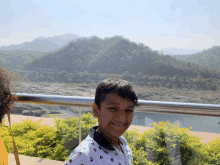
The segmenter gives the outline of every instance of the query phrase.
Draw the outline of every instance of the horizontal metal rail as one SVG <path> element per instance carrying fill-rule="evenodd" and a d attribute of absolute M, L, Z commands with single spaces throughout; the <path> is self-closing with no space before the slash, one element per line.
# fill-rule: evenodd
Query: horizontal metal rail
<path fill-rule="evenodd" d="M 220 117 L 220 105 L 218 104 L 202 104 L 194 103 L 172 102 L 156 101 L 144 100 L 138 100 L 138 104 L 135 108 L 135 112 L 145 112 L 164 113 L 168 113 L 186 115 L 210 116 L 216 117 Z M 83 107 L 91 107 L 91 106 L 94 101 L 94 97 L 69 96 L 51 95 L 31 94 L 21 93 L 17 93 L 12 95 L 16 98 L 17 98 L 17 102 L 24 103 L 44 104 L 51 105 L 76 106 Z"/>

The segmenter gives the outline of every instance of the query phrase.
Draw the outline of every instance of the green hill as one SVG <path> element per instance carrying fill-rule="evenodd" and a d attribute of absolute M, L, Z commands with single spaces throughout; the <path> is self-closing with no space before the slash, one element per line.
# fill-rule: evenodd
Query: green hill
<path fill-rule="evenodd" d="M 0 50 L 0 66 L 2 66 L 8 69 L 16 71 L 19 70 L 21 70 L 24 66 L 26 64 L 33 61 L 35 59 L 39 58 L 44 55 L 46 54 L 44 53 L 39 51 L 35 51 L 19 50 L 8 51 L 4 50 Z"/>
<path fill-rule="evenodd" d="M 189 62 L 192 62 L 200 66 L 206 67 L 215 70 L 219 70 L 220 72 L 220 46 L 214 46 L 211 48 L 207 49 L 202 52 L 189 55 L 177 55 L 173 56 L 177 59 L 182 60 Z"/>
<path fill-rule="evenodd" d="M 121 74 L 127 71 L 131 74 L 137 74 L 141 72 L 148 75 L 171 76 L 175 76 L 177 74 L 184 77 L 191 77 L 196 78 L 199 74 L 205 78 L 210 78 L 215 74 L 220 79 L 219 72 L 214 71 L 204 68 L 198 66 L 190 63 L 178 60 L 168 55 L 164 56 L 158 53 L 158 51 L 154 51 L 149 47 L 142 44 L 137 44 L 119 36 L 116 36 L 111 38 L 107 38 L 103 40 L 97 37 L 79 39 L 75 42 L 70 43 L 66 46 L 56 52 L 50 53 L 46 56 L 36 59 L 24 66 L 23 70 L 34 71 L 64 71 L 68 73 L 77 72 L 82 72 L 86 70 L 90 73 L 94 73 L 97 71 L 104 73 L 111 74 Z"/>
<path fill-rule="evenodd" d="M 114 36 L 114 37 L 102 39 L 95 37 L 77 39 L 75 42 L 71 42 L 56 52 L 49 53 L 45 56 L 36 59 L 31 62 L 26 64 L 23 68 L 28 73 L 22 73 L 28 80 L 35 81 L 47 81 L 54 82 L 52 81 L 65 82 L 85 82 L 98 81 L 104 77 L 108 77 L 114 73 L 116 77 L 118 76 L 143 85 L 156 86 L 165 86 L 170 88 L 174 87 L 181 88 L 187 88 L 189 89 L 194 88 L 207 90 L 211 89 L 215 90 L 217 89 L 216 85 L 220 76 L 220 72 L 218 71 L 212 70 L 187 62 L 179 60 L 167 55 L 161 55 L 158 51 L 154 51 L 150 48 L 142 44 L 138 44 L 122 37 L 118 36 Z M 213 78 L 215 79 L 213 83 Z"/>

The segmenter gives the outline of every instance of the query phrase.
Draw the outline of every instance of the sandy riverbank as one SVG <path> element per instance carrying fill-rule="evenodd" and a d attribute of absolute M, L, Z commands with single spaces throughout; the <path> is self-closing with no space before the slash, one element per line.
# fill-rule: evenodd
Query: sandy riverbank
<path fill-rule="evenodd" d="M 35 117 L 31 116 L 15 115 L 10 115 L 11 117 L 11 123 L 12 125 L 16 123 L 20 123 L 24 122 L 21 120 L 27 120 L 27 118 L 28 118 L 34 122 L 42 119 L 43 120 L 39 123 L 42 125 L 49 125 L 50 127 L 54 127 L 55 125 L 55 120 L 53 118 Z M 218 136 L 216 137 L 220 138 L 220 134 L 214 133 L 201 132 L 189 131 L 189 133 L 202 138 L 201 142 L 203 143 L 207 143 L 208 141 L 215 140 L 214 136 Z M 127 129 L 130 131 L 136 129 L 134 128 L 138 129 L 138 133 L 144 133 L 142 132 L 147 131 L 152 128 L 149 127 L 141 126 L 132 125 Z M 56 115 L 60 118 L 58 119 L 64 119 L 66 118 L 65 116 L 67 115 Z M 6 115 L 4 119 L 6 119 L 5 124 L 6 125 L 8 126 L 9 125 L 8 121 L 8 117 Z"/>

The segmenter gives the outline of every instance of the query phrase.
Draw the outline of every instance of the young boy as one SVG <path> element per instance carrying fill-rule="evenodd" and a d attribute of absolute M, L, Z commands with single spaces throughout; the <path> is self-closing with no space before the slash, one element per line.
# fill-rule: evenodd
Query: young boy
<path fill-rule="evenodd" d="M 119 79 L 114 79 L 110 78 L 102 81 L 98 86 L 96 90 L 95 101 L 92 106 L 93 112 L 94 117 L 98 118 L 98 126 L 92 127 L 87 137 L 73 150 L 65 164 L 66 165 L 130 165 L 133 163 L 133 159 L 132 152 L 126 140 L 122 135 L 128 128 L 132 123 L 134 107 L 137 105 L 138 98 L 131 86 L 127 81 Z"/>

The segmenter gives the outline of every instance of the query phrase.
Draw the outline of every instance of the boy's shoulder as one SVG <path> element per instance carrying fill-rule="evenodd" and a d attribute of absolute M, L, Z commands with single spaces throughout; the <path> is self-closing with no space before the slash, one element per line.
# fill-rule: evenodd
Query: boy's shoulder
<path fill-rule="evenodd" d="M 96 148 L 100 150 L 103 150 L 100 148 L 104 148 L 102 147 L 92 138 L 87 137 L 87 138 L 82 141 L 72 152 L 70 155 L 73 153 L 75 154 L 79 154 L 78 155 L 83 153 L 88 156 L 90 153 L 92 149 L 93 152 L 93 149 L 96 153 Z M 127 146 L 128 144 L 126 138 L 122 136 L 120 136 L 120 139 L 124 146 Z"/>
<path fill-rule="evenodd" d="M 118 151 L 114 150 L 109 150 L 107 149 L 99 143 L 89 136 L 87 136 L 87 138 L 82 141 L 71 153 L 69 156 L 69 158 L 66 162 L 65 165 L 72 165 L 85 164 L 83 165 L 90 164 L 99 164 L 105 162 L 111 163 L 116 161 L 120 163 L 118 164 L 122 164 L 119 162 L 127 161 L 132 162 L 133 160 L 132 153 L 130 148 L 128 145 L 126 138 L 122 136 L 119 137 L 121 144 L 122 142 L 123 151 L 125 151 L 126 152 L 124 156 L 122 156 L 123 154 Z M 128 160 L 123 160 L 126 158 Z"/>
<path fill-rule="evenodd" d="M 94 144 L 93 140 L 89 139 L 86 139 L 84 140 L 73 150 L 69 156 L 69 158 L 66 162 L 65 165 L 70 165 L 72 163 L 76 164 L 74 163 L 78 162 L 76 163 L 83 162 L 82 164 L 85 164 L 91 161 L 90 159 L 89 161 L 89 156 L 91 151 L 90 151 L 93 144 Z"/>
<path fill-rule="evenodd" d="M 90 150 L 91 148 L 94 144 L 94 140 L 92 139 L 86 139 L 88 138 L 85 139 L 74 149 L 70 155 L 73 153 L 76 154 L 80 155 L 78 154 L 84 153 L 85 155 L 89 155 Z"/>

